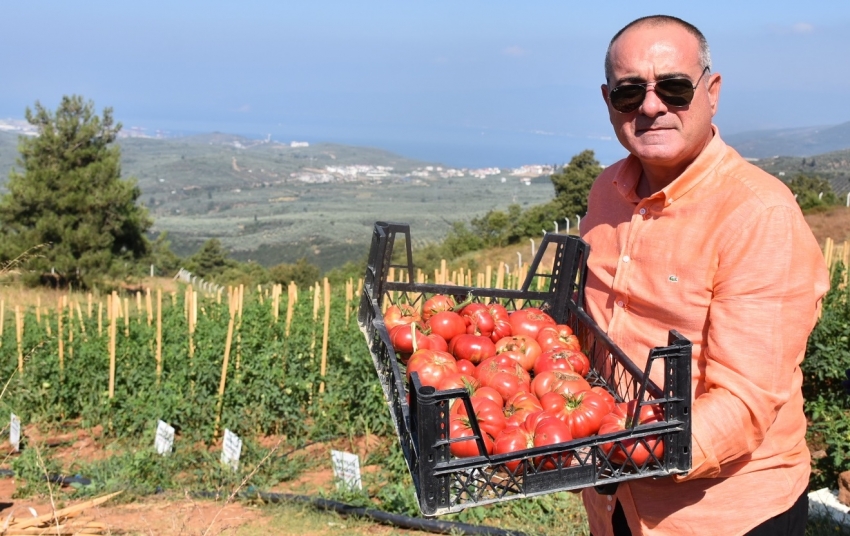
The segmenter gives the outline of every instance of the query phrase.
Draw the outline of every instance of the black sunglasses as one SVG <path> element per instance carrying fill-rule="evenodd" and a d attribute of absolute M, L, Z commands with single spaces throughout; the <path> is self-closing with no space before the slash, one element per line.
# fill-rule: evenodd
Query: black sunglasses
<path fill-rule="evenodd" d="M 710 67 L 706 67 L 696 82 L 692 85 L 689 79 L 683 78 L 669 78 L 650 83 L 626 84 L 613 88 L 609 93 L 609 101 L 614 109 L 622 113 L 631 113 L 640 107 L 644 100 L 647 92 L 647 88 L 650 84 L 655 87 L 655 92 L 659 99 L 669 106 L 678 107 L 684 107 L 692 102 L 696 88 L 703 77 Z"/>

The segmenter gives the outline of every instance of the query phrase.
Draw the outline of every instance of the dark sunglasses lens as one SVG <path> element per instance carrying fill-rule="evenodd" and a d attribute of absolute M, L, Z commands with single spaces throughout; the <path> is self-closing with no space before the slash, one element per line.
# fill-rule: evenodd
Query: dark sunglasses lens
<path fill-rule="evenodd" d="M 623 85 L 615 88 L 610 92 L 609 97 L 612 107 L 616 110 L 622 113 L 628 113 L 637 109 L 643 101 L 646 93 L 646 87 L 643 85 Z"/>
<path fill-rule="evenodd" d="M 656 84 L 655 89 L 657 94 L 663 101 L 669 105 L 680 107 L 686 106 L 692 101 L 694 94 L 694 89 L 689 80 L 681 79 L 669 79 L 660 81 Z"/>

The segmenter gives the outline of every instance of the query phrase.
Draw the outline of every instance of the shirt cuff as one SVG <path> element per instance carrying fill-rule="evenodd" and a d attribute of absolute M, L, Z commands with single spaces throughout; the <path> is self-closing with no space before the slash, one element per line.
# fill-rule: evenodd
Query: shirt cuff
<path fill-rule="evenodd" d="M 692 467 L 689 473 L 685 475 L 674 475 L 673 477 L 675 482 L 682 482 L 699 478 L 713 478 L 719 476 L 720 472 L 720 465 L 715 457 L 711 443 L 711 432 L 700 419 L 696 418 L 696 413 L 692 411 Z"/>

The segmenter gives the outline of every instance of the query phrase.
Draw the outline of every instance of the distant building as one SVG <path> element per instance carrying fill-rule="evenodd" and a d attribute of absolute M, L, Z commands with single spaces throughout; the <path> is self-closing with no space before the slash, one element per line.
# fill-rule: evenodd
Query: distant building
<path fill-rule="evenodd" d="M 310 147 L 308 142 L 296 141 L 291 141 L 290 146 L 292 148 Z"/>

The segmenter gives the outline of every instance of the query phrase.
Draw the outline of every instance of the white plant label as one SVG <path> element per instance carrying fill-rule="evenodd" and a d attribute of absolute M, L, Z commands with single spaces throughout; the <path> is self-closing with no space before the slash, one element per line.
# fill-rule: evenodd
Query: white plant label
<path fill-rule="evenodd" d="M 13 413 L 12 412 L 10 422 L 10 430 L 9 434 L 11 447 L 16 452 L 20 450 L 21 428 L 21 422 L 18 416 Z"/>
<path fill-rule="evenodd" d="M 173 445 L 175 432 L 174 428 L 163 421 L 159 419 L 156 432 L 155 447 L 158 454 L 163 455 L 167 455 L 171 453 Z"/>
<path fill-rule="evenodd" d="M 242 440 L 239 436 L 227 429 L 225 429 L 224 433 L 221 457 L 221 463 L 230 466 L 234 472 L 238 470 L 239 461 L 241 454 L 242 444 Z"/>
<path fill-rule="evenodd" d="M 337 481 L 337 488 L 341 484 L 349 488 L 356 488 L 362 490 L 361 476 L 358 456 L 354 454 L 340 451 L 332 450 L 331 453 L 334 477 Z"/>

